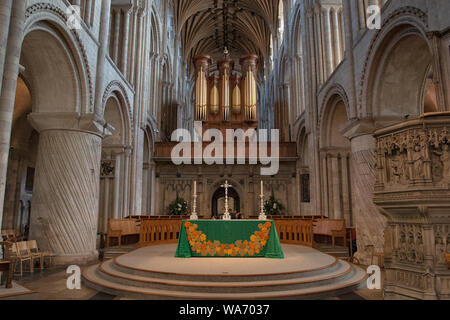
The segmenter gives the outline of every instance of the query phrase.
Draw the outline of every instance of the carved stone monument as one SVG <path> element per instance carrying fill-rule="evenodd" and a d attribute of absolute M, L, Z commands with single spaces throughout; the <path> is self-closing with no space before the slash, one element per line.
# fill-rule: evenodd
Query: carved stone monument
<path fill-rule="evenodd" d="M 381 129 L 374 134 L 377 141 L 376 160 L 377 179 L 375 187 L 374 201 L 388 220 L 388 225 L 385 231 L 385 260 L 386 276 L 384 288 L 385 299 L 394 299 L 408 297 L 422 299 L 450 299 L 450 273 L 445 264 L 445 254 L 450 252 L 450 176 L 449 172 L 450 162 L 450 113 L 425 114 L 422 118 Z"/>

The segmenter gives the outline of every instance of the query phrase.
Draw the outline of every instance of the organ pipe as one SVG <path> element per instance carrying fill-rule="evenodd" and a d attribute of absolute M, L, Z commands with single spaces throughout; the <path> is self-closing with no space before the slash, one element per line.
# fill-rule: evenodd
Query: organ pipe
<path fill-rule="evenodd" d="M 230 57 L 226 50 L 223 59 L 219 60 L 217 64 L 219 75 L 215 74 L 209 75 L 210 56 L 201 55 L 194 57 L 194 63 L 197 71 L 195 94 L 195 110 L 196 120 L 201 121 L 207 121 L 209 106 L 209 113 L 214 117 L 210 120 L 215 122 L 220 119 L 216 116 L 220 113 L 223 121 L 245 121 L 251 123 L 256 123 L 257 119 L 257 84 L 256 80 L 258 57 L 255 55 L 248 55 L 241 57 L 240 61 L 242 73 L 242 79 L 240 74 L 233 74 L 234 62 Z"/>
<path fill-rule="evenodd" d="M 207 76 L 209 73 L 209 65 L 211 58 L 205 55 L 199 55 L 194 58 L 194 61 L 197 73 L 196 83 L 195 102 L 195 110 L 196 120 L 202 121 L 206 121 L 207 115 L 207 107 L 208 89 L 208 85 Z"/>
<path fill-rule="evenodd" d="M 241 112 L 241 94 L 239 78 L 236 76 L 233 82 L 234 82 L 234 87 L 232 95 L 232 112 L 235 114 L 240 114 Z"/>
<path fill-rule="evenodd" d="M 222 102 L 223 116 L 223 120 L 228 120 L 229 118 L 230 104 L 230 83 L 229 78 L 228 71 L 226 68 L 222 77 Z"/>
<path fill-rule="evenodd" d="M 257 119 L 257 90 L 256 81 L 257 59 L 258 59 L 256 55 L 248 55 L 241 58 L 241 64 L 245 73 L 244 86 L 243 91 L 244 89 L 244 102 L 245 120 L 254 121 Z"/>
<path fill-rule="evenodd" d="M 210 95 L 210 108 L 211 114 L 216 115 L 219 113 L 219 91 L 217 85 L 217 79 L 215 75 L 213 75 L 212 78 L 212 87 Z"/>

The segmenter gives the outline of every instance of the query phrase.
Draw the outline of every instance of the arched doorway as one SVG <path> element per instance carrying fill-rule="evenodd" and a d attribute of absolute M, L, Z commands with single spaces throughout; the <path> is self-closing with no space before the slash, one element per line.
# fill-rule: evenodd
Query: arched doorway
<path fill-rule="evenodd" d="M 218 217 L 224 213 L 225 189 L 220 186 L 214 193 L 212 199 L 212 206 L 211 204 L 212 212 L 212 217 Z M 232 215 L 235 214 L 240 213 L 240 198 L 238 192 L 233 188 L 228 188 L 228 197 L 229 211 Z"/>

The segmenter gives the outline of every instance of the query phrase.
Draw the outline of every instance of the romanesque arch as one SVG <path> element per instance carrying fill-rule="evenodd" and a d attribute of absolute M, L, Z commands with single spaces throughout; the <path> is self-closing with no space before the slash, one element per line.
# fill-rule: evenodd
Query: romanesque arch
<path fill-rule="evenodd" d="M 434 112 L 440 109 L 437 93 L 436 79 L 433 73 L 433 59 L 431 47 L 425 32 L 427 22 L 426 17 L 420 10 L 412 8 L 404 8 L 402 15 L 393 14 L 391 18 L 386 19 L 386 22 L 373 41 L 366 64 L 367 74 L 363 74 L 363 83 L 361 97 L 362 106 L 361 115 L 365 117 L 371 117 L 377 121 L 382 122 L 381 127 L 393 122 L 397 122 L 417 117 L 424 112 Z"/>
<path fill-rule="evenodd" d="M 322 198 L 322 205 L 325 215 L 331 218 L 338 219 L 345 219 L 347 225 L 351 226 L 353 222 L 352 211 L 351 188 L 350 157 L 351 146 L 349 140 L 343 135 L 343 131 L 348 122 L 348 103 L 347 96 L 344 90 L 341 86 L 336 86 L 329 91 L 324 102 L 324 106 L 321 113 L 320 128 L 320 163 Z"/>
<path fill-rule="evenodd" d="M 101 140 L 107 128 L 92 118 L 93 106 L 92 101 L 90 72 L 86 62 L 84 50 L 80 43 L 76 31 L 69 30 L 65 23 L 67 18 L 64 12 L 52 5 L 46 6 L 35 5 L 27 9 L 24 37 L 22 42 L 20 63 L 24 68 L 22 74 L 29 87 L 31 94 L 32 113 L 28 117 L 29 122 L 39 134 L 39 145 L 36 158 L 34 185 L 30 223 L 30 238 L 37 240 L 41 247 L 56 254 L 55 263 L 62 264 L 68 262 L 83 263 L 96 257 L 96 235 L 98 219 L 99 184 L 101 148 Z"/>
<path fill-rule="evenodd" d="M 113 82 L 107 88 L 103 97 L 104 102 L 103 111 L 104 120 L 112 127 L 112 134 L 104 139 L 102 143 L 102 153 L 100 174 L 99 222 L 98 227 L 100 232 L 107 232 L 107 227 L 108 219 L 113 218 L 122 218 L 129 214 L 129 207 L 128 202 L 129 192 L 128 179 L 130 167 L 131 124 L 132 126 L 129 102 L 125 92 L 117 83 Z"/>

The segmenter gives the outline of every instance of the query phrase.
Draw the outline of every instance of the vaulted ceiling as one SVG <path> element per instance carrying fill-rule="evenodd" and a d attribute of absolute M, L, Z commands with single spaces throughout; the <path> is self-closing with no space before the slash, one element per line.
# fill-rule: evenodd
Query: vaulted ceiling
<path fill-rule="evenodd" d="M 230 51 L 232 58 L 236 60 L 242 55 L 250 53 L 256 53 L 264 60 L 269 57 L 271 33 L 276 31 L 279 0 L 176 0 L 174 13 L 178 31 L 182 44 L 183 55 L 188 62 L 193 56 L 202 53 L 211 55 L 215 59 L 221 58 L 225 46 Z"/>

